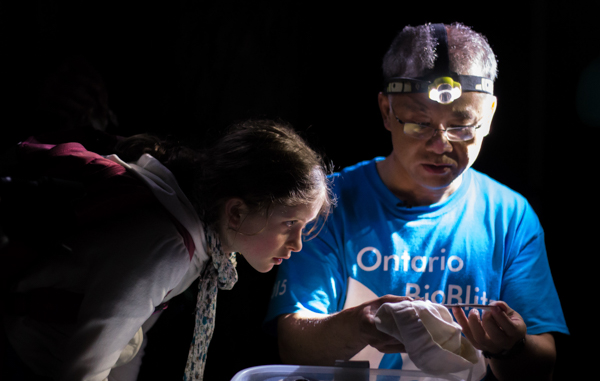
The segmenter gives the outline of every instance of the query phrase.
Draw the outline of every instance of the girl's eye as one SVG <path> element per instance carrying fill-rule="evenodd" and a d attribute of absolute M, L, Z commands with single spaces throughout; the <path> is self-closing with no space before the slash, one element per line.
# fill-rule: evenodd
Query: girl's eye
<path fill-rule="evenodd" d="M 287 227 L 291 227 L 298 222 L 296 221 L 286 221 L 285 223 Z"/>

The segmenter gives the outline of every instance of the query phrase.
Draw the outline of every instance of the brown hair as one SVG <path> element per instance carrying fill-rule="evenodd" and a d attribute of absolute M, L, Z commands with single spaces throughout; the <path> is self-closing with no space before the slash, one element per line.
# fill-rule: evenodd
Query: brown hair
<path fill-rule="evenodd" d="M 150 135 L 138 135 L 126 139 L 117 146 L 117 153 L 124 161 L 135 161 L 142 153 L 149 153 L 162 163 L 173 173 L 184 192 L 195 206 L 205 223 L 214 225 L 219 219 L 219 213 L 225 201 L 234 197 L 242 199 L 250 209 L 251 213 L 266 211 L 274 204 L 293 206 L 309 203 L 323 197 L 323 205 L 319 215 L 326 217 L 334 203 L 327 175 L 330 171 L 324 163 L 322 157 L 309 147 L 288 123 L 269 120 L 248 120 L 231 126 L 215 144 L 204 150 L 193 150 L 176 143 L 166 141 Z"/>

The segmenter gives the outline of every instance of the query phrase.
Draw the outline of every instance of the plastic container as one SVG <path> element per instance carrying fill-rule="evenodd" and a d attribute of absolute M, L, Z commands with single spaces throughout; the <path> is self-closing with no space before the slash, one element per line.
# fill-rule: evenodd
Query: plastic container
<path fill-rule="evenodd" d="M 475 381 L 473 380 L 460 378 L 452 374 L 440 376 L 435 376 L 429 375 L 420 371 L 412 370 L 367 369 L 338 367 L 308 366 L 285 365 L 268 365 L 248 368 L 239 372 L 233 377 L 231 381 L 439 381 L 443 380 L 458 381 Z"/>

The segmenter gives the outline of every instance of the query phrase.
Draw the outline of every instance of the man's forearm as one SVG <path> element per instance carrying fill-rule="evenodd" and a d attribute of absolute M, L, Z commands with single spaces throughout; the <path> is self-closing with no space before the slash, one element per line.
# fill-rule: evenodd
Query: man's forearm
<path fill-rule="evenodd" d="M 347 310 L 331 315 L 326 315 L 311 313 L 298 313 L 280 316 L 278 322 L 279 351 L 282 361 L 286 363 L 302 365 L 312 365 L 333 366 L 336 360 L 348 360 L 361 350 L 367 343 L 362 343 L 352 319 L 347 315 L 352 312 Z"/>
<path fill-rule="evenodd" d="M 551 380 L 556 356 L 555 342 L 553 336 L 549 333 L 545 333 L 540 335 L 527 335 L 524 349 L 510 358 L 500 359 L 490 359 L 490 366 L 495 376 L 500 380 Z"/>
<path fill-rule="evenodd" d="M 412 300 L 411 298 L 391 295 L 386 295 L 330 315 L 313 313 L 307 311 L 279 316 L 278 321 L 278 337 L 280 356 L 284 362 L 296 364 L 325 365 L 334 365 L 336 360 L 349 360 L 366 346 L 370 345 L 383 353 L 396 353 L 405 351 L 404 345 L 394 338 L 378 330 L 375 323 L 375 315 L 380 306 L 385 303 L 394 303 L 406 300 Z"/>

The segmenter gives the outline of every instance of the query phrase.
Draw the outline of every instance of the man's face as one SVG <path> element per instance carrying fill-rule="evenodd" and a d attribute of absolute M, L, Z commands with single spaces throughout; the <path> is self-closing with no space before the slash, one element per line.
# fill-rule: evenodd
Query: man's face
<path fill-rule="evenodd" d="M 463 172 L 472 165 L 478 155 L 483 138 L 487 134 L 496 105 L 496 98 L 490 95 L 473 92 L 466 92 L 458 99 L 446 106 L 430 100 L 426 94 L 401 94 L 389 95 L 379 94 L 379 104 L 385 127 L 391 132 L 393 148 L 391 158 L 395 177 L 408 191 L 418 194 L 422 192 L 453 192 L 460 185 L 460 181 L 456 181 Z M 449 141 L 441 130 L 451 127 L 481 125 L 473 139 L 466 141 Z M 405 123 L 414 123 L 430 126 L 438 130 L 430 139 L 421 140 L 404 134 L 404 125 L 398 122 L 396 117 Z"/>

